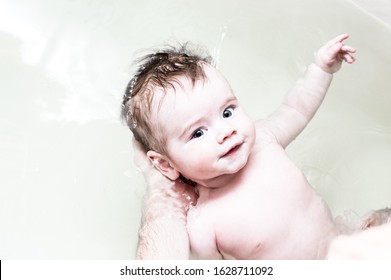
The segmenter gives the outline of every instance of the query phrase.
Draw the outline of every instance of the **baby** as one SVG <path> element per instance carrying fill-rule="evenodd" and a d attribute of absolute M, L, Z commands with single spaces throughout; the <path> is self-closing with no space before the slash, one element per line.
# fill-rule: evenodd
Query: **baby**
<path fill-rule="evenodd" d="M 339 70 L 343 61 L 353 64 L 355 48 L 342 44 L 349 34 L 343 34 L 331 40 L 317 52 L 314 63 L 309 66 L 303 76 L 286 96 L 278 109 L 268 119 L 252 122 L 240 105 L 231 88 L 221 73 L 212 66 L 209 58 L 189 53 L 186 49 L 171 49 L 146 56 L 140 60 L 139 71 L 130 82 L 124 97 L 122 113 L 135 137 L 146 148 L 148 157 L 159 172 L 172 181 L 182 178 L 193 183 L 199 196 L 196 205 L 189 209 L 187 223 L 191 252 L 194 258 L 211 259 L 320 259 L 326 256 L 329 242 L 337 233 L 329 209 L 311 187 L 303 174 L 287 156 L 285 149 L 300 133 L 312 118 L 322 102 L 335 72 Z"/>

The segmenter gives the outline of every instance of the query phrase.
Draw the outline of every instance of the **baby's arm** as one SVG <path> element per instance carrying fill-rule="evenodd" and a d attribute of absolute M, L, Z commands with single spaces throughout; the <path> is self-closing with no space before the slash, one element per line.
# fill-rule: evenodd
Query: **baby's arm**
<path fill-rule="evenodd" d="M 342 43 L 349 35 L 343 34 L 331 40 L 319 50 L 316 54 L 314 63 L 309 66 L 304 74 L 284 99 L 282 105 L 268 118 L 266 122 L 262 122 L 262 126 L 270 129 L 280 144 L 285 147 L 299 135 L 312 118 L 321 104 L 329 87 L 334 73 L 340 69 L 343 60 L 352 64 L 355 60 L 351 53 L 355 53 L 355 49 Z"/>
<path fill-rule="evenodd" d="M 135 163 L 140 167 L 147 182 L 148 188 L 144 208 L 142 225 L 139 234 L 139 241 L 137 251 L 137 259 L 189 259 L 190 254 L 188 233 L 186 228 L 187 212 L 190 206 L 196 199 L 194 190 L 189 186 L 179 181 L 171 181 L 162 175 L 150 162 L 140 144 L 134 140 Z"/>

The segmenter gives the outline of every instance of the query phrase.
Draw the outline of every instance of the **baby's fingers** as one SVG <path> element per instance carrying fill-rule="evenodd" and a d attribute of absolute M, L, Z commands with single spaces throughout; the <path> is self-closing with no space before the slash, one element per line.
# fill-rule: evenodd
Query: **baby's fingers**
<path fill-rule="evenodd" d="M 356 52 L 356 49 L 350 46 L 343 45 L 341 49 L 341 51 L 340 58 L 344 60 L 345 61 L 350 64 L 354 62 L 355 60 L 355 59 L 351 54 Z"/>
<path fill-rule="evenodd" d="M 355 58 L 351 55 L 348 53 L 344 54 L 343 54 L 340 56 L 342 60 L 343 59 L 346 62 L 350 64 L 354 62 L 355 62 Z"/>
<path fill-rule="evenodd" d="M 350 46 L 344 45 L 343 45 L 341 49 L 343 51 L 349 53 L 355 53 L 356 51 L 356 49 Z"/>
<path fill-rule="evenodd" d="M 327 43 L 327 45 L 331 47 L 332 46 L 338 43 L 341 43 L 349 37 L 349 34 L 345 33 L 346 34 L 342 34 L 334 38 Z"/>

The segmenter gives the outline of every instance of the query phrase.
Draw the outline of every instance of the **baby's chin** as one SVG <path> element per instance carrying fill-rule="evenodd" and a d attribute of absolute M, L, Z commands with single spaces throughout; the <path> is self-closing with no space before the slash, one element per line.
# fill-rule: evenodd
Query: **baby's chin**
<path fill-rule="evenodd" d="M 235 164 L 229 165 L 227 169 L 224 173 L 224 174 L 229 175 L 236 174 L 245 169 L 249 160 L 249 156 L 246 157 L 245 157 L 239 162 L 235 162 Z"/>

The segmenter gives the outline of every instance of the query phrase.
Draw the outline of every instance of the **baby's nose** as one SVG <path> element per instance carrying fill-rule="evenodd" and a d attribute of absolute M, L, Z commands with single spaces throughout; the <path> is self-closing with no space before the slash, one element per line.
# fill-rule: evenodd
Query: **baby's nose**
<path fill-rule="evenodd" d="M 236 129 L 233 127 L 229 125 L 226 125 L 220 129 L 217 138 L 218 143 L 221 144 L 223 143 L 233 135 L 237 133 Z"/>

